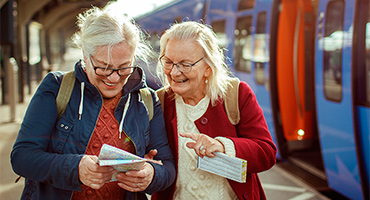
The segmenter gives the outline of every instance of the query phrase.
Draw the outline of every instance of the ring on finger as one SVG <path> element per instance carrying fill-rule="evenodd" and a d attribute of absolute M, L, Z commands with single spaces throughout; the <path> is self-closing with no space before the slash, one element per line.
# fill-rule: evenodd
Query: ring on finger
<path fill-rule="evenodd" d="M 141 187 L 141 183 L 138 183 L 137 186 L 137 188 L 140 188 Z"/>
<path fill-rule="evenodd" d="M 203 145 L 198 149 L 201 151 L 205 150 L 205 147 Z"/>

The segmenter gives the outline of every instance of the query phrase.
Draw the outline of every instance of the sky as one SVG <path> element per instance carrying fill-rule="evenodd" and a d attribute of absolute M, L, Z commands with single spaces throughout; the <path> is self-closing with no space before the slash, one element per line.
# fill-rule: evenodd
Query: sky
<path fill-rule="evenodd" d="M 123 11 L 132 17 L 136 17 L 142 15 L 154 9 L 175 0 L 118 0 L 115 4 L 114 8 L 120 9 L 121 13 Z"/>

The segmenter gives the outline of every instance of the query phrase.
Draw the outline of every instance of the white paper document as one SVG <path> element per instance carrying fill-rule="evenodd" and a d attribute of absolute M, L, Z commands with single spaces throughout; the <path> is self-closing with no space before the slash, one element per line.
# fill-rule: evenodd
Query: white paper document
<path fill-rule="evenodd" d="M 124 172 L 134 170 L 141 170 L 143 166 L 146 161 L 147 160 L 131 153 L 104 143 L 98 157 L 99 159 L 98 164 L 101 166 L 113 166 L 117 171 Z"/>
<path fill-rule="evenodd" d="M 198 162 L 197 166 L 198 168 L 209 172 L 241 183 L 245 183 L 246 181 L 247 167 L 247 161 L 239 158 L 230 156 L 224 153 L 216 152 L 214 152 L 215 156 L 216 157 L 209 157 L 205 156 L 202 158 L 198 156 Z"/>

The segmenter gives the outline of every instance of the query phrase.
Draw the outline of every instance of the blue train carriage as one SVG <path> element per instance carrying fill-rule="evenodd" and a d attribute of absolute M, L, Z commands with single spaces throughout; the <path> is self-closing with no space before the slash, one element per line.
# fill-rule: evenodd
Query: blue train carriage
<path fill-rule="evenodd" d="M 186 19 L 200 21 L 210 24 L 220 40 L 220 46 L 225 47 L 229 65 L 234 74 L 251 85 L 262 108 L 274 141 L 278 148 L 278 159 L 293 163 L 327 182 L 328 187 L 351 199 L 369 199 L 369 183 L 370 103 L 370 34 L 369 1 L 323 0 L 319 1 L 303 0 L 292 1 L 288 0 L 232 0 L 228 1 L 218 0 L 189 0 L 185 1 L 177 1 L 137 20 L 140 25 L 152 35 L 151 45 L 158 47 L 158 38 L 170 24 Z M 149 74 L 148 79 L 152 79 Z"/>
<path fill-rule="evenodd" d="M 369 199 L 369 190 L 370 130 L 369 126 L 370 122 L 370 9 L 368 0 L 349 1 L 337 0 L 333 1 L 321 0 L 318 6 L 318 11 L 315 52 L 315 72 L 315 89 L 317 109 L 317 116 L 319 135 L 327 180 L 330 187 L 352 199 Z"/>
<path fill-rule="evenodd" d="M 235 28 L 234 53 L 234 69 L 238 77 L 252 85 L 258 100 L 262 107 L 271 132 L 279 150 L 278 158 L 295 164 L 326 181 L 330 188 L 351 199 L 369 199 L 369 161 L 370 125 L 369 105 L 370 69 L 369 64 L 370 56 L 369 33 L 370 29 L 369 16 L 369 1 L 323 0 L 319 1 L 301 0 L 294 1 L 284 0 L 276 1 L 256 1 L 255 7 L 251 7 L 244 11 L 238 10 Z M 238 35 L 241 29 L 250 26 L 251 37 L 245 36 L 243 40 Z M 243 23 L 242 17 L 249 19 L 250 23 Z M 263 17 L 263 12 L 267 12 L 267 18 Z M 266 23 L 261 19 L 267 19 Z"/>

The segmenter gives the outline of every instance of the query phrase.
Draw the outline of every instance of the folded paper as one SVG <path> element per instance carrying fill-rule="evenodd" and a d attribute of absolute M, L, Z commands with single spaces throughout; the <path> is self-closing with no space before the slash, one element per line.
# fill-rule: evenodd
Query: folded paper
<path fill-rule="evenodd" d="M 98 164 L 101 166 L 113 166 L 116 170 L 120 172 L 124 172 L 134 170 L 141 170 L 146 160 L 146 159 L 142 158 L 124 150 L 117 148 L 107 144 L 103 144 L 100 153 L 98 157 L 99 159 Z"/>
<path fill-rule="evenodd" d="M 199 157 L 198 156 L 198 160 L 197 167 L 200 169 L 229 179 L 232 180 L 242 183 L 246 183 L 247 165 L 247 161 L 239 158 L 230 156 L 224 153 L 218 152 L 214 152 L 215 156 L 216 157 L 210 157 L 204 156 L 203 158 Z"/>

